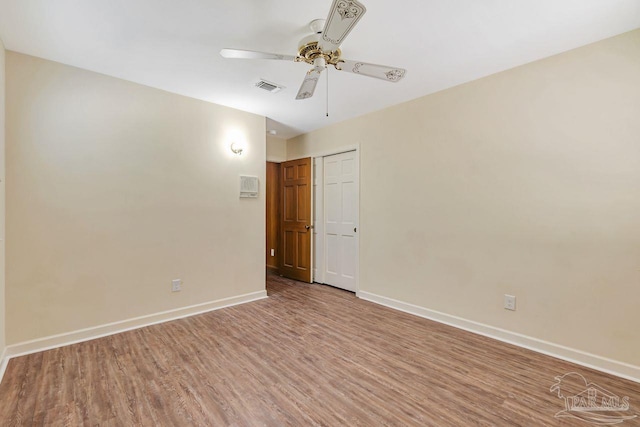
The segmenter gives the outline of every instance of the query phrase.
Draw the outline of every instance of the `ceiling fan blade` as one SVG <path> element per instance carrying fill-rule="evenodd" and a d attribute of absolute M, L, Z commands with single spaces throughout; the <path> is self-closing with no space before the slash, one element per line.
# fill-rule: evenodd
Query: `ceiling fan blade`
<path fill-rule="evenodd" d="M 359 74 L 392 82 L 399 82 L 406 74 L 406 70 L 401 68 L 367 63 L 358 61 L 345 60 L 341 60 L 336 67 L 338 70 L 350 72 L 355 74 Z"/>
<path fill-rule="evenodd" d="M 234 49 L 225 48 L 220 51 L 220 55 L 225 58 L 236 59 L 263 59 L 282 60 L 286 60 L 293 61 L 296 56 L 278 54 L 248 50 Z"/>
<path fill-rule="evenodd" d="M 311 69 L 306 75 L 304 80 L 296 96 L 296 100 L 306 99 L 312 97 L 314 93 L 317 84 L 320 76 L 320 72 L 315 69 Z"/>
<path fill-rule="evenodd" d="M 365 13 L 366 9 L 363 4 L 355 0 L 334 0 L 330 9 L 326 22 L 325 27 L 320 40 L 318 44 L 322 51 L 327 52 L 332 52 L 338 49 L 342 42 Z"/>

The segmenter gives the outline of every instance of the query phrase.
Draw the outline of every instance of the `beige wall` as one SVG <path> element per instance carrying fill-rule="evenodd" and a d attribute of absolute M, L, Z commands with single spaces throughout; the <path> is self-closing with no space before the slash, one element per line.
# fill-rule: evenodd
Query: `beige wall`
<path fill-rule="evenodd" d="M 266 160 L 272 162 L 282 162 L 287 160 L 286 145 L 287 147 L 287 140 L 282 138 L 274 137 L 276 136 L 266 135 Z"/>
<path fill-rule="evenodd" d="M 361 148 L 360 253 L 360 290 L 380 295 L 639 366 L 640 350 L 640 118 L 640 30 L 466 84 L 289 140 L 286 153 L 292 159 L 359 142 Z M 504 293 L 518 296 L 516 313 L 502 308 Z"/>
<path fill-rule="evenodd" d="M 265 201 L 262 193 L 257 200 L 239 200 L 239 174 L 257 175 L 264 189 L 265 167 L 265 118 L 17 53 L 7 51 L 7 271 L 6 292 L 8 344 L 71 331 L 181 307 L 264 290 Z M 233 156 L 228 147 L 231 137 L 245 140 L 246 148 L 242 156 Z M 183 292 L 170 293 L 171 279 L 183 279 Z"/>
<path fill-rule="evenodd" d="M 2 41 L 0 38 L 0 182 L 0 278 L 0 356 L 6 347 L 5 332 L 5 232 L 5 49 Z"/>

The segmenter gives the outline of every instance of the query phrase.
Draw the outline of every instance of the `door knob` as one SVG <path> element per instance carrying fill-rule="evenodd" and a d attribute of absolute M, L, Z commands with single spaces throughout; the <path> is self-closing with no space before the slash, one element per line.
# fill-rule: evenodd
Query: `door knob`
<path fill-rule="evenodd" d="M 309 230 L 311 227 L 309 225 L 305 225 L 305 229 Z"/>
<path fill-rule="evenodd" d="M 356 232 L 357 232 L 357 227 L 354 227 L 353 231 Z"/>

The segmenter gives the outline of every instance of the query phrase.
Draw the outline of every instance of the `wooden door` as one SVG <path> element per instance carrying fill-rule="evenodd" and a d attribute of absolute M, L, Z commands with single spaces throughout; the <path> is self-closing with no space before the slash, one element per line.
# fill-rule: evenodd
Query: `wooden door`
<path fill-rule="evenodd" d="M 311 250 L 312 239 L 311 198 L 312 194 L 311 189 L 311 158 L 305 158 L 281 163 L 281 191 L 282 208 L 281 212 L 282 218 L 281 225 L 282 265 L 280 271 L 283 276 L 310 283 L 312 279 Z"/>
<path fill-rule="evenodd" d="M 359 198 L 358 179 L 358 165 L 356 151 L 324 157 L 324 177 L 323 181 L 324 199 L 324 249 L 325 253 L 323 278 L 325 283 L 351 291 L 356 291 L 356 279 L 358 256 L 358 233 L 357 235 Z"/>

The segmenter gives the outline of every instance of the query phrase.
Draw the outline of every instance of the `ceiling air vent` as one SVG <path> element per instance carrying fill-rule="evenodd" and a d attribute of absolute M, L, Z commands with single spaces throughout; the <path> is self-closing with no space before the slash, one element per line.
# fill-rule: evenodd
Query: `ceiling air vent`
<path fill-rule="evenodd" d="M 271 82 L 262 79 L 255 83 L 255 86 L 261 89 L 268 91 L 272 93 L 275 93 L 279 91 L 285 87 L 281 86 Z"/>

